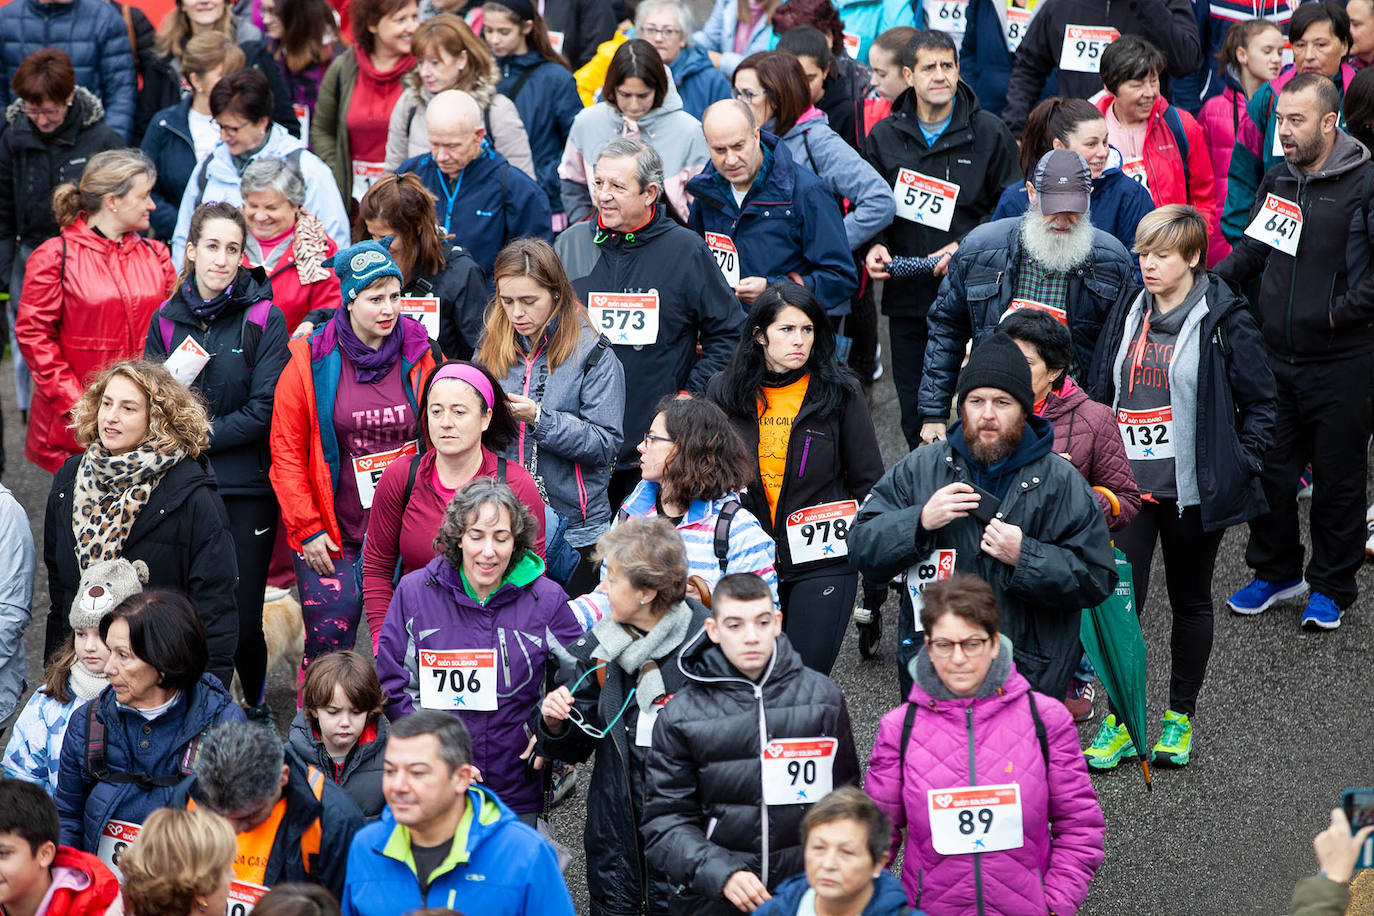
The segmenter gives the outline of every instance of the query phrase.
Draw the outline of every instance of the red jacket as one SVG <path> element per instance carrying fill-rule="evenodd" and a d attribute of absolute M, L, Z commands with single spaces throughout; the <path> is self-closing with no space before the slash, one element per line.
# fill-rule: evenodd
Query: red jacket
<path fill-rule="evenodd" d="M 53 883 L 48 895 L 46 907 L 40 906 L 36 916 L 105 916 L 122 912 L 119 883 L 112 872 L 97 856 L 65 846 L 59 846 L 51 868 Z"/>
<path fill-rule="evenodd" d="M 105 239 L 80 219 L 38 247 L 28 262 L 15 329 L 16 341 L 34 380 L 34 394 L 25 450 L 26 458 L 50 472 L 56 472 L 66 458 L 81 451 L 67 427 L 70 411 L 96 373 L 115 361 L 142 356 L 150 319 L 174 287 L 176 274 L 165 245 L 130 232 L 118 240 Z"/>
<path fill-rule="evenodd" d="M 1213 168 L 1206 140 L 1201 127 L 1189 112 L 1175 109 L 1188 143 L 1188 167 L 1185 174 L 1182 154 L 1172 130 L 1164 117 L 1170 105 L 1161 95 L 1156 101 L 1149 117 L 1144 148 L 1144 157 L 1148 189 L 1157 207 L 1172 204 L 1191 204 L 1201 212 L 1213 229 L 1217 224 Z M 1095 101 L 1105 116 L 1115 97 L 1104 91 Z"/>
<path fill-rule="evenodd" d="M 262 265 L 267 273 L 272 289 L 273 302 L 283 311 L 288 334 L 292 334 L 308 312 L 318 309 L 339 307 L 341 296 L 339 279 L 332 270 L 328 270 L 326 277 L 309 284 L 302 284 L 296 264 L 295 245 L 288 245 L 275 265 Z M 332 257 L 337 251 L 337 243 L 326 237 L 325 258 Z M 252 266 L 245 256 L 244 266 Z"/>

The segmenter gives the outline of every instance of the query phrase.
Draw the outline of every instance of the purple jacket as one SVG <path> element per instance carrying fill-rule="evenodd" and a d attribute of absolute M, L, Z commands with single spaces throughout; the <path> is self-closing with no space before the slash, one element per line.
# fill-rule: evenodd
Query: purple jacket
<path fill-rule="evenodd" d="M 902 829 L 908 832 L 902 879 L 910 902 L 932 916 L 980 912 L 989 916 L 1073 916 L 1085 900 L 1090 880 L 1104 858 L 1105 825 L 1070 715 L 1061 703 L 1037 692 L 1033 698 L 1046 730 L 1050 766 L 1047 774 L 1030 707 L 1030 687 L 1011 662 L 1011 643 L 1004 637 L 982 688 L 974 699 L 955 699 L 939 680 L 924 648 L 911 663 L 916 678 L 908 699 L 917 707 L 904 767 L 900 767 L 899 746 L 907 705 L 892 709 L 881 721 L 865 783 L 866 791 L 894 823 L 893 857 L 900 846 Z M 934 850 L 930 836 L 927 789 L 1013 783 L 1020 785 L 1023 813 L 1024 846 L 983 854 L 942 856 Z"/>
<path fill-rule="evenodd" d="M 386 715 L 393 721 L 421 708 L 420 653 L 427 650 L 495 649 L 497 710 L 491 711 L 458 711 L 472 737 L 473 763 L 481 770 L 484 783 L 517 813 L 539 812 L 541 805 L 541 782 L 519 758 L 529 742 L 524 726 L 544 695 L 546 664 L 552 664 L 550 644 L 566 645 L 584 635 L 560 586 L 543 576 L 544 563 L 531 551 L 517 561 L 503 583 L 482 605 L 466 592 L 460 573 L 442 557 L 436 557 L 424 567 L 402 577 L 396 589 L 380 634 L 376 666 L 387 701 Z M 480 684 L 480 668 L 473 675 Z"/>
<path fill-rule="evenodd" d="M 1139 511 L 1141 499 L 1117 424 L 1110 408 L 1093 400 L 1070 378 L 1066 378 L 1060 392 L 1047 396 L 1040 414 L 1054 425 L 1054 452 L 1069 455 L 1074 465 L 1091 486 L 1100 486 L 1112 491 L 1120 502 L 1120 513 L 1113 517 L 1110 502 L 1099 492 L 1093 492 L 1103 510 L 1110 531 L 1118 531 L 1126 527 Z"/>

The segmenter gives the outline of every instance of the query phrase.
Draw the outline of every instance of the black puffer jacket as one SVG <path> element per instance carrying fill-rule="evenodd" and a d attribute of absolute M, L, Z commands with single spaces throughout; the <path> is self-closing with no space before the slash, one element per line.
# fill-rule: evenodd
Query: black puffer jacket
<path fill-rule="evenodd" d="M 594 913 L 621 916 L 663 912 L 672 890 L 664 874 L 656 869 L 647 875 L 640 829 L 645 819 L 646 785 L 646 758 L 650 749 L 638 745 L 635 740 L 640 716 L 638 704 L 633 701 L 603 740 L 595 740 L 571 723 L 560 736 L 549 733 L 537 708 L 531 722 L 539 740 L 537 753 L 570 762 L 585 762 L 595 751 L 597 758 L 588 792 L 587 816 L 584 833 L 589 888 Z M 637 681 L 614 662 L 605 666 L 605 684 L 599 683 L 600 671 L 581 681 L 573 700 L 584 721 L 599 729 L 616 716 Z M 593 657 L 600 643 L 591 631 L 567 648 L 567 658 L 560 658 L 559 684 L 571 685 L 602 661 Z M 682 644 L 672 646 L 655 659 L 664 680 L 665 694 L 670 698 L 687 684 L 686 677 L 674 661 Z M 687 599 L 692 615 L 687 638 L 699 632 L 711 611 L 692 599 Z"/>
<path fill-rule="evenodd" d="M 14 256 L 20 247 L 32 250 L 42 242 L 57 235 L 58 229 L 52 213 L 52 191 L 62 182 L 78 182 L 90 157 L 102 151 L 126 146 L 120 134 L 105 123 L 103 103 L 84 87 L 76 86 L 72 104 L 62 125 L 50 135 L 41 134 L 22 110 L 23 104 L 18 98 L 5 111 L 6 127 L 0 137 L 0 288 L 9 284 Z"/>
<path fill-rule="evenodd" d="M 858 784 L 860 775 L 846 702 L 839 688 L 823 675 L 806 668 L 785 636 L 777 636 L 773 657 L 757 683 L 738 673 L 703 630 L 688 641 L 677 662 L 688 683 L 660 713 L 648 762 L 648 799 L 643 830 L 648 865 L 665 873 L 676 886 L 668 911 L 693 916 L 737 916 L 738 910 L 723 897 L 723 888 L 732 873 L 746 869 L 760 876 L 770 890 L 789 877 L 804 871 L 800 829 L 807 805 L 763 806 L 761 756 L 766 745 L 779 738 L 833 737 L 839 740 L 833 767 L 833 786 Z"/>
<path fill-rule="evenodd" d="M 270 457 L 268 442 L 276 383 L 288 360 L 288 333 L 281 310 L 274 306 L 269 309 L 263 329 L 247 327 L 247 312 L 254 303 L 271 299 L 271 287 L 261 267 L 239 268 L 229 302 L 208 326 L 189 309 L 181 285 L 150 321 L 144 354 L 147 359 L 161 363 L 190 337 L 213 355 L 190 386 L 204 398 L 212 420 L 208 454 L 222 494 L 266 496 L 272 492 L 268 476 Z M 170 320 L 170 346 L 165 345 L 161 317 Z M 249 353 L 244 346 L 256 336 L 258 341 Z"/>
<path fill-rule="evenodd" d="M 361 811 L 365 822 L 377 821 L 385 805 L 382 784 L 384 755 L 388 734 L 386 717 L 378 716 L 374 725 L 365 731 L 341 764 L 335 764 L 301 710 L 296 715 L 291 724 L 286 750 L 304 765 L 312 765 L 331 777 L 352 799 Z"/>

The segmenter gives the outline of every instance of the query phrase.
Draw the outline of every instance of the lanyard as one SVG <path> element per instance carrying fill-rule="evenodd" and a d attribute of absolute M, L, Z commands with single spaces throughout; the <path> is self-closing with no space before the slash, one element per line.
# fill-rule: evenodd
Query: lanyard
<path fill-rule="evenodd" d="M 1128 382 L 1128 400 L 1133 394 L 1133 389 L 1135 378 L 1143 370 L 1143 355 L 1150 326 L 1150 315 L 1148 307 L 1142 318 L 1141 332 L 1136 342 L 1136 346 L 1131 363 L 1131 370 Z"/>
<path fill-rule="evenodd" d="M 451 233 L 452 208 L 460 191 L 465 172 L 465 168 L 457 177 L 452 194 L 448 194 L 447 184 L 441 171 L 440 176 L 440 187 L 445 196 L 446 204 L 444 227 L 446 236 Z"/>
<path fill-rule="evenodd" d="M 531 373 L 535 360 L 543 353 L 547 345 L 547 335 L 545 335 L 539 346 L 525 361 L 525 368 L 522 392 L 522 396 L 529 397 Z M 517 447 L 521 462 L 524 462 L 524 451 L 525 433 L 527 424 L 521 420 L 518 430 L 518 440 Z"/>

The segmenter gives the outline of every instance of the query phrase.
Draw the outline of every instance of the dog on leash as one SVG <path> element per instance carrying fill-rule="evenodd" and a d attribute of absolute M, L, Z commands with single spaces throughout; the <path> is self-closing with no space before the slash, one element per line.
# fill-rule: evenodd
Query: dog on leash
<path fill-rule="evenodd" d="M 298 670 L 302 659 L 304 647 L 304 631 L 301 606 L 288 589 L 274 588 L 269 587 L 265 592 L 262 613 L 262 627 L 267 650 L 267 669 L 269 673 L 281 667 L 293 672 Z M 233 677 L 232 693 L 236 700 L 243 704 L 244 699 L 237 671 Z"/>

